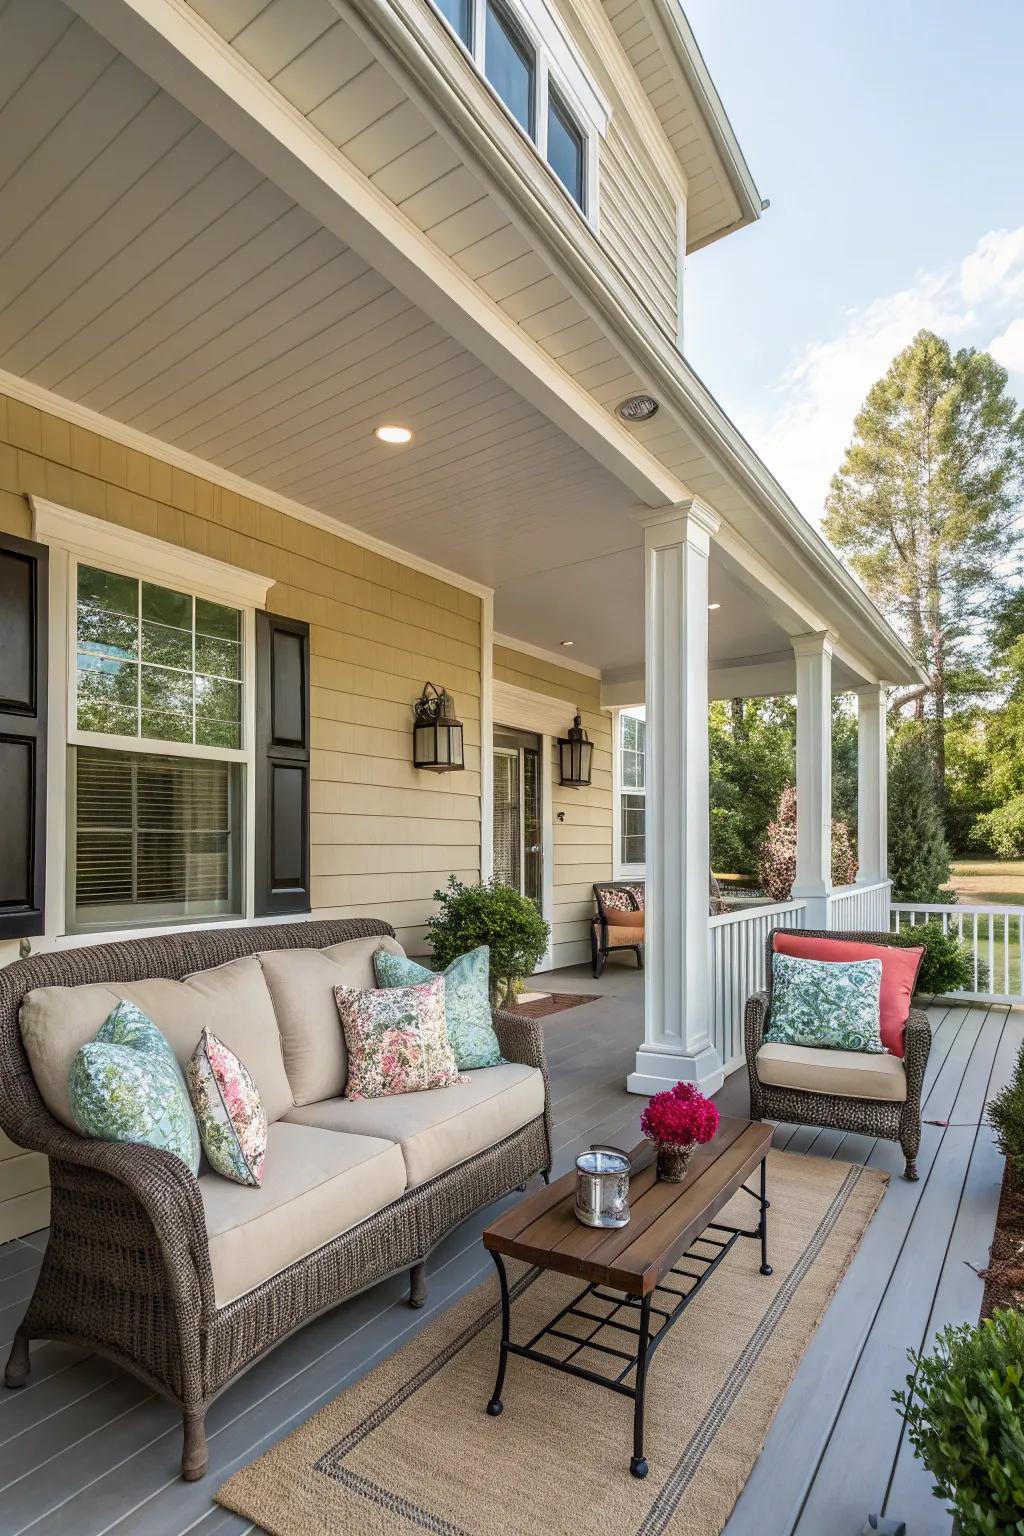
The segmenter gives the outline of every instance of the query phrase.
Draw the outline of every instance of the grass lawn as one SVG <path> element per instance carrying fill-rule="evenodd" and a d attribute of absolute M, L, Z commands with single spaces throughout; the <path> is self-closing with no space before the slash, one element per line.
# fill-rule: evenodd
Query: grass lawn
<path fill-rule="evenodd" d="M 965 858 L 953 860 L 952 873 L 948 886 L 960 903 L 999 906 L 1024 905 L 1024 860 L 1005 861 L 996 859 L 980 859 Z"/>

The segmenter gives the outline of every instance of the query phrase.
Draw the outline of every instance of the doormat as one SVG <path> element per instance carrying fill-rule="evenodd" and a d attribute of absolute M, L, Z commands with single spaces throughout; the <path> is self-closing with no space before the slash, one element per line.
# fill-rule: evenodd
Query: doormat
<path fill-rule="evenodd" d="M 525 1002 L 514 1004 L 503 1010 L 516 1016 L 538 1019 L 598 1000 L 598 994 L 550 994 Z"/>
<path fill-rule="evenodd" d="M 270 1451 L 235 1474 L 216 1494 L 218 1502 L 274 1536 L 504 1536 L 719 1536 L 757 1458 L 773 1416 L 885 1190 L 887 1175 L 834 1161 L 772 1151 L 768 1159 L 773 1276 L 761 1277 L 758 1244 L 738 1242 L 650 1362 L 645 1447 L 651 1470 L 643 1482 L 630 1476 L 632 1401 L 514 1357 L 509 1359 L 501 1418 L 487 1416 L 498 1353 L 499 1303 L 496 1277 L 472 1291 Z M 580 1281 L 510 1262 L 513 1338 L 527 1339 L 579 1290 Z M 741 1225 L 750 1220 L 750 1200 L 740 1192 L 722 1219 Z"/>

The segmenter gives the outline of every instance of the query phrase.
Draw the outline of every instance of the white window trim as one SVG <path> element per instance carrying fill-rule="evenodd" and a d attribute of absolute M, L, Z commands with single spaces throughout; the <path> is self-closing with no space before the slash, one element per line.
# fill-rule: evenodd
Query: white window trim
<path fill-rule="evenodd" d="M 528 132 L 513 116 L 487 78 L 485 64 L 486 0 L 471 0 L 471 45 L 469 49 L 442 12 L 437 14 L 471 59 L 482 80 L 519 131 L 525 135 L 572 204 L 596 232 L 599 227 L 598 143 L 607 133 L 612 110 L 606 98 L 598 90 L 583 57 L 555 10 L 544 0 L 500 0 L 534 50 L 536 70 L 535 91 L 535 132 Z M 583 207 L 579 207 L 547 161 L 549 74 L 583 137 L 584 155 L 583 180 Z"/>
<path fill-rule="evenodd" d="M 632 714 L 632 710 L 624 705 L 612 710 L 613 774 L 613 878 L 617 880 L 644 880 L 646 875 L 646 864 L 627 864 L 622 861 L 622 797 L 624 793 L 635 793 L 635 790 L 626 789 L 622 782 L 621 716 Z"/>
<path fill-rule="evenodd" d="M 166 933 L 245 924 L 254 921 L 255 768 L 255 610 L 265 608 L 267 593 L 275 581 L 37 497 L 31 497 L 34 539 L 50 547 L 49 621 L 45 935 L 37 948 L 58 948 Z M 82 743 L 124 750 L 242 762 L 245 767 L 243 877 L 243 911 L 241 916 L 85 933 L 67 933 L 67 747 Z M 147 741 L 79 731 L 73 716 L 74 700 L 70 683 L 75 655 L 76 569 L 80 560 L 134 577 L 177 586 L 195 595 L 241 608 L 243 616 L 243 747 L 237 750 L 200 747 L 185 743 Z"/>

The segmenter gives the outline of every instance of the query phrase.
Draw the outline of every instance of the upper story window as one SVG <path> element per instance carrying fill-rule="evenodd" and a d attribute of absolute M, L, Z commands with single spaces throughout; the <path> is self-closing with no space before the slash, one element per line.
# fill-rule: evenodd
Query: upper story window
<path fill-rule="evenodd" d="M 617 763 L 617 820 L 618 824 L 617 875 L 643 875 L 646 853 L 646 730 L 644 710 L 622 710 L 618 717 Z"/>
<path fill-rule="evenodd" d="M 434 0 L 437 9 L 471 54 L 475 64 L 521 128 L 528 135 L 565 190 L 592 224 L 596 225 L 597 143 L 607 127 L 609 110 L 590 77 L 574 44 L 543 0 Z"/>

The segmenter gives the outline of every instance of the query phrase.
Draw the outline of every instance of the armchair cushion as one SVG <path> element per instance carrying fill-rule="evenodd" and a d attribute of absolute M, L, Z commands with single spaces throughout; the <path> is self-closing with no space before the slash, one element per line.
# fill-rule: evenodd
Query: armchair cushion
<path fill-rule="evenodd" d="M 874 1054 L 783 1044 L 767 1041 L 757 1050 L 756 1071 L 761 1083 L 812 1093 L 903 1103 L 907 1097 L 906 1073 L 901 1059 L 888 1053 Z"/>
<path fill-rule="evenodd" d="M 880 993 L 880 1030 L 882 1042 L 886 1049 L 898 1057 L 903 1057 L 905 1029 L 918 976 L 925 952 L 924 945 L 907 948 L 848 939 L 840 935 L 825 937 L 803 934 L 798 931 L 777 931 L 774 936 L 773 949 L 777 953 L 826 961 L 857 961 L 876 958 L 882 962 L 882 977 Z"/>

